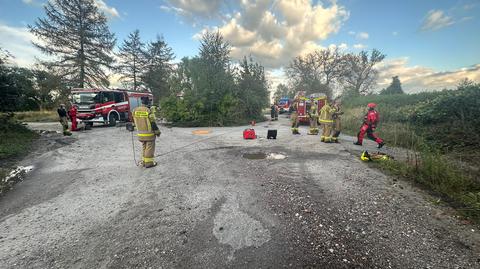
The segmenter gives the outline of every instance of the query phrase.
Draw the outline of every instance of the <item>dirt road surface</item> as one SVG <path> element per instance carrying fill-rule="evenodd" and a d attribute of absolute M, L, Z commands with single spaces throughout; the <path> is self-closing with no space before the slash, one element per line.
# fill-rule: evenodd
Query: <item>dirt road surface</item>
<path fill-rule="evenodd" d="M 147 170 L 134 166 L 131 133 L 120 127 L 100 128 L 74 134 L 73 138 L 58 138 L 62 145 L 26 158 L 21 164 L 35 167 L 11 192 L 0 198 L 0 268 L 345 268 L 480 268 L 480 236 L 478 228 L 455 219 L 448 209 L 433 204 L 430 196 L 406 183 L 389 177 L 361 162 L 350 138 L 344 137 L 341 144 L 319 143 L 320 136 L 307 136 L 305 126 L 300 136 L 291 136 L 288 121 L 283 115 L 279 122 L 258 124 L 255 128 L 260 139 L 247 141 L 241 138 L 244 127 L 222 128 L 200 128 L 212 132 L 203 135 L 193 134 L 194 128 L 162 128 L 162 135 L 157 141 L 158 166 Z M 285 155 L 286 159 L 246 159 L 244 155 L 253 153 L 252 158 L 262 157 L 258 153 L 276 153 Z M 279 129 L 278 140 L 265 139 L 268 128 Z M 56 124 L 31 125 L 36 129 L 59 128 Z M 139 161 L 140 144 L 134 140 L 135 154 Z"/>

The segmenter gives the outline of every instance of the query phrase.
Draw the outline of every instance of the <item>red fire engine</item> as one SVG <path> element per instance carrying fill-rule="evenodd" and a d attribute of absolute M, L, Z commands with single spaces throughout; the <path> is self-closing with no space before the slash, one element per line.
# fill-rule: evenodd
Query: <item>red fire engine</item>
<path fill-rule="evenodd" d="M 148 99 L 152 104 L 153 96 L 150 92 L 139 92 L 120 89 L 96 89 L 73 89 L 71 92 L 71 98 L 72 104 L 78 105 L 77 119 L 88 125 L 93 125 L 93 123 L 98 123 L 107 124 L 110 126 L 115 126 L 118 121 L 131 121 L 132 117 L 131 112 L 142 103 L 142 99 Z"/>
<path fill-rule="evenodd" d="M 311 98 L 313 98 L 313 100 L 316 104 L 317 105 L 318 113 L 320 113 L 320 109 L 325 105 L 327 99 L 326 95 L 318 93 L 311 94 L 309 97 L 305 97 L 300 91 L 300 93 L 296 95 L 299 101 L 297 109 L 297 114 L 300 122 L 303 123 L 309 123 L 309 120 L 308 113 L 310 109 L 311 105 Z"/>

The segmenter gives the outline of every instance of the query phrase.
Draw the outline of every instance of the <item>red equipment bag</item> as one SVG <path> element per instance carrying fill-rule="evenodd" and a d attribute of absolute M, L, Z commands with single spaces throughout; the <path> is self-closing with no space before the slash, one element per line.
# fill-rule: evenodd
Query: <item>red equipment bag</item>
<path fill-rule="evenodd" d="M 256 139 L 256 137 L 255 130 L 253 129 L 245 129 L 243 132 L 243 138 L 246 139 Z"/>

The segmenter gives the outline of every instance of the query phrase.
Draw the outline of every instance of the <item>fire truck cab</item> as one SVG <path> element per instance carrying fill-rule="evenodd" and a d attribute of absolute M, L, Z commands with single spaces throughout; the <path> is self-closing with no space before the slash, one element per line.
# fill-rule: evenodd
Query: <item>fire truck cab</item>
<path fill-rule="evenodd" d="M 286 97 L 284 97 L 280 99 L 278 103 L 279 111 L 280 114 L 284 113 L 289 112 L 291 104 L 292 103 L 290 98 Z"/>
<path fill-rule="evenodd" d="M 132 121 L 132 116 L 131 112 L 142 103 L 142 99 L 148 99 L 151 104 L 154 96 L 148 92 L 139 92 L 120 89 L 73 89 L 71 92 L 71 103 L 78 106 L 77 120 L 83 122 L 88 125 L 93 125 L 93 123 L 100 123 L 111 126 L 115 126 L 118 121 Z"/>

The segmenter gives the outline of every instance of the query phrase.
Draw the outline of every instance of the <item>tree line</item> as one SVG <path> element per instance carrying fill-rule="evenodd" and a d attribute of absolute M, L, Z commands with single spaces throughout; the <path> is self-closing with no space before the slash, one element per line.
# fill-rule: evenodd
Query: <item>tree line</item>
<path fill-rule="evenodd" d="M 297 91 L 304 90 L 306 94 L 317 93 L 322 93 L 331 98 L 335 95 L 334 90 L 337 90 L 336 95 L 357 95 L 369 93 L 375 84 L 378 77 L 378 70 L 374 67 L 385 59 L 385 54 L 376 49 L 369 51 L 361 51 L 358 53 L 344 52 L 337 48 L 319 49 L 307 54 L 295 57 L 285 69 L 285 73 L 288 80 L 287 84 L 278 84 L 274 95 L 277 99 L 283 97 L 293 97 Z M 394 87 L 393 92 L 398 93 L 399 80 L 397 76 Z M 390 93 L 389 90 L 383 93 Z"/>

